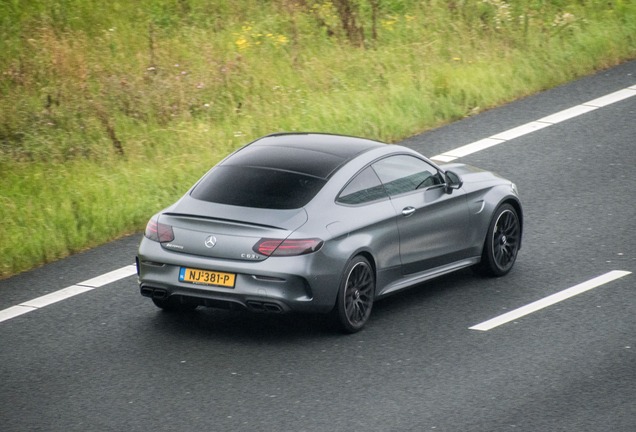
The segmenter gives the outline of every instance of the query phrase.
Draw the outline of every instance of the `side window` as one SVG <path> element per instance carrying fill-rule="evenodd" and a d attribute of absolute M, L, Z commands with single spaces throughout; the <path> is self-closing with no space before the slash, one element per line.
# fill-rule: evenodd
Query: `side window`
<path fill-rule="evenodd" d="M 436 168 L 424 161 L 415 157 L 407 155 L 399 155 L 385 158 L 375 163 L 373 167 L 378 176 L 384 185 L 388 194 L 393 196 L 418 189 L 424 189 L 430 186 L 444 183 Z"/>
<path fill-rule="evenodd" d="M 340 203 L 353 205 L 366 203 L 387 197 L 386 192 L 374 170 L 370 166 L 361 172 L 352 180 L 350 182 L 340 194 L 336 201 Z"/>

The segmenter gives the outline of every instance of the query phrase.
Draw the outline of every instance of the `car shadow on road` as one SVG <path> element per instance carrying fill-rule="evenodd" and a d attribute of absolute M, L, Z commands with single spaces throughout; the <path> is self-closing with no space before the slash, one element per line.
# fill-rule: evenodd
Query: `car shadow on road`
<path fill-rule="evenodd" d="M 297 338 L 319 338 L 330 337 L 338 335 L 337 328 L 331 321 L 329 315 L 319 314 L 275 314 L 253 313 L 245 311 L 230 311 L 201 307 L 194 311 L 182 313 L 170 313 L 158 310 L 153 319 L 155 328 L 182 337 L 198 339 L 230 339 L 234 341 L 253 342 L 261 342 L 265 340 L 269 342 L 282 342 Z"/>
<path fill-rule="evenodd" d="M 442 302 L 446 299 L 455 298 L 454 294 L 462 291 L 475 284 L 483 283 L 484 278 L 477 275 L 469 269 L 464 269 L 412 286 L 380 300 L 375 303 L 373 313 L 375 317 L 398 313 L 405 312 L 409 309 L 414 308 L 418 310 L 425 308 L 433 302 Z"/>
<path fill-rule="evenodd" d="M 298 339 L 307 340 L 323 340 L 346 337 L 339 329 L 332 314 L 265 314 L 240 311 L 230 311 L 199 307 L 196 311 L 181 313 L 173 313 L 157 310 L 152 319 L 153 329 L 181 338 L 206 339 L 229 339 L 248 343 L 266 341 L 270 343 L 287 342 Z M 458 297 L 453 294 L 471 284 L 478 283 L 481 278 L 475 275 L 469 270 L 462 270 L 418 285 L 376 302 L 369 322 L 363 332 L 383 333 L 382 329 L 386 322 L 412 320 L 415 313 L 425 315 L 432 309 L 438 310 L 440 305 L 450 301 L 448 297 Z"/>

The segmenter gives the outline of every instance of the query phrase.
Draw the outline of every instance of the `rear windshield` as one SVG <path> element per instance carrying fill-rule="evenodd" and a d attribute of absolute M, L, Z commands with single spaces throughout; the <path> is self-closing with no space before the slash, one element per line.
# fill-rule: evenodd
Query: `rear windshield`
<path fill-rule="evenodd" d="M 216 166 L 192 191 L 191 196 L 197 199 L 210 202 L 246 207 L 276 209 L 295 209 L 305 206 L 318 192 L 325 184 L 326 180 L 297 173 L 264 168 L 237 166 Z"/>

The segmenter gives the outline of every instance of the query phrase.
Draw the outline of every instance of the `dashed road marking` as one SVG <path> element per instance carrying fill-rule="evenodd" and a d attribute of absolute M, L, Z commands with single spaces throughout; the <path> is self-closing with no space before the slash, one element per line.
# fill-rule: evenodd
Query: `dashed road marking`
<path fill-rule="evenodd" d="M 132 275 L 136 273 L 136 266 L 137 265 L 133 264 L 104 274 L 88 280 L 83 282 L 78 283 L 77 285 L 95 288 L 101 287 L 102 286 Z"/>
<path fill-rule="evenodd" d="M 57 302 L 71 297 L 82 293 L 88 291 L 93 290 L 94 288 L 82 286 L 74 285 L 54 292 L 31 300 L 20 304 L 20 306 L 24 306 L 36 308 L 41 308 Z"/>
<path fill-rule="evenodd" d="M 37 309 L 37 308 L 18 305 L 17 306 L 13 306 L 6 309 L 0 311 L 0 322 L 8 320 Z"/>
<path fill-rule="evenodd" d="M 494 318 L 471 327 L 468 329 L 486 331 L 529 314 L 594 288 L 632 273 L 628 271 L 612 271 L 605 274 L 549 296 Z"/>
<path fill-rule="evenodd" d="M 598 107 L 585 105 L 579 105 L 568 109 L 564 110 L 543 118 L 539 119 L 538 122 L 548 123 L 551 124 L 555 124 L 598 109 Z"/>
<path fill-rule="evenodd" d="M 88 280 L 33 299 L 0 311 L 0 322 L 2 322 L 66 299 L 74 296 L 111 283 L 116 281 L 136 274 L 136 265 L 132 264 Z"/>
<path fill-rule="evenodd" d="M 447 152 L 441 157 L 447 157 L 447 161 L 452 160 L 493 146 L 505 142 L 505 140 L 490 138 L 486 138 Z M 439 159 L 441 156 L 437 156 L 432 159 Z"/>
<path fill-rule="evenodd" d="M 495 135 L 490 138 L 497 139 L 507 141 L 514 139 L 527 134 L 531 133 L 549 126 L 552 124 L 535 121 L 514 128 L 504 132 Z"/>
<path fill-rule="evenodd" d="M 629 87 L 609 94 L 553 114 L 535 121 L 519 126 L 486 138 L 460 147 L 432 157 L 431 160 L 447 163 L 459 158 L 511 140 L 561 122 L 595 110 L 631 97 L 636 96 L 636 84 Z"/>
<path fill-rule="evenodd" d="M 614 92 L 585 103 L 581 105 L 584 105 L 598 107 L 603 107 L 614 103 L 626 99 L 635 95 L 634 90 L 630 86 L 628 88 Z"/>

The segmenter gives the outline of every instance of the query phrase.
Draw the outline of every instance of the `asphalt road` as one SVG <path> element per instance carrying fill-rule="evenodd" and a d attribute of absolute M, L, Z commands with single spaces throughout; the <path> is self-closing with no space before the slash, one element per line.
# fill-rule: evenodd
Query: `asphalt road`
<path fill-rule="evenodd" d="M 363 332 L 348 337 L 335 333 L 323 316 L 266 316 L 201 309 L 186 315 L 165 314 L 139 295 L 135 277 L 130 277 L 0 323 L 0 429 L 4 431 L 223 431 L 227 430 L 388 431 L 636 431 L 636 205 L 636 100 L 635 96 L 457 160 L 494 171 L 516 182 L 523 200 L 526 220 L 523 245 L 513 272 L 501 279 L 478 278 L 468 270 L 448 275 L 376 303 L 370 322 Z M 636 60 L 409 139 L 402 142 L 430 157 L 636 84 Z M 0 310 L 132 263 L 140 236 L 134 235 L 0 282 Z M 631 274 L 488 331 L 469 330 L 471 326 L 613 270 L 625 270 Z"/>

